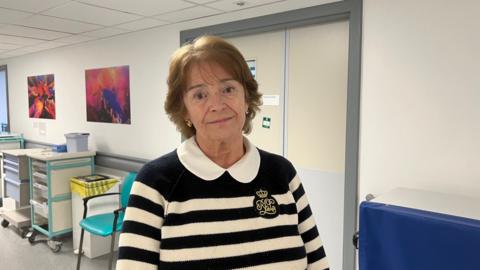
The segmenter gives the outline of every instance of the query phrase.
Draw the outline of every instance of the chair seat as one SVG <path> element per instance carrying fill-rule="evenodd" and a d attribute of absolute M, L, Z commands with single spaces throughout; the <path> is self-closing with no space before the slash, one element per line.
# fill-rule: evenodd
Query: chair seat
<path fill-rule="evenodd" d="M 105 237 L 111 235 L 113 230 L 113 226 L 114 214 L 112 213 L 104 213 L 106 214 L 93 215 L 88 217 L 84 219 L 80 222 L 80 226 L 85 230 L 92 234 L 101 236 Z M 124 212 L 120 212 L 117 221 L 116 231 L 120 231 L 122 229 L 122 225 L 124 216 Z"/>

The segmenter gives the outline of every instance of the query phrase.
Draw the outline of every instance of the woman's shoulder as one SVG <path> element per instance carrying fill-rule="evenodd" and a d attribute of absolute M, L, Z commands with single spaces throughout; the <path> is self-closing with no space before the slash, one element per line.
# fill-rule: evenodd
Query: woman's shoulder
<path fill-rule="evenodd" d="M 293 165 L 289 160 L 284 157 L 280 155 L 269 152 L 264 150 L 258 149 L 260 154 L 261 160 L 261 166 L 271 171 L 275 171 L 283 175 L 288 175 L 292 177 L 296 176 L 296 171 Z"/>
<path fill-rule="evenodd" d="M 143 166 L 147 170 L 153 170 L 160 169 L 173 168 L 180 164 L 179 161 L 178 157 L 176 153 L 176 149 L 155 159 L 150 161 Z"/>
<path fill-rule="evenodd" d="M 167 184 L 172 183 L 174 179 L 177 179 L 177 177 L 184 169 L 183 165 L 180 162 L 175 150 L 171 152 L 166 154 L 155 159 L 150 161 L 144 165 L 138 173 L 137 180 L 146 183 L 157 183 L 161 182 Z"/>

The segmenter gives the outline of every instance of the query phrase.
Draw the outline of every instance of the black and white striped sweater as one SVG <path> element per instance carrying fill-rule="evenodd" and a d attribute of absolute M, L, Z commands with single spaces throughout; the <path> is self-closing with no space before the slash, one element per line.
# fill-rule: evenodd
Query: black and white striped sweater
<path fill-rule="evenodd" d="M 221 168 L 206 157 L 198 147 L 193 137 L 181 144 L 177 150 L 155 160 L 144 166 L 133 185 L 119 242 L 119 257 L 117 263 L 117 270 L 154 269 L 166 270 L 229 269 L 293 270 L 316 269 L 328 269 L 328 262 L 303 188 L 294 168 L 289 161 L 280 156 L 256 149 L 246 138 L 245 143 L 247 151 L 243 158 L 228 169 Z"/>

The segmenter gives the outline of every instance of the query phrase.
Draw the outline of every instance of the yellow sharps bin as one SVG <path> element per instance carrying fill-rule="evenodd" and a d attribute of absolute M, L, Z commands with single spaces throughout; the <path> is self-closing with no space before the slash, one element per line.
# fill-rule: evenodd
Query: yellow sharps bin
<path fill-rule="evenodd" d="M 70 184 L 72 193 L 72 213 L 73 235 L 73 248 L 75 253 L 78 253 L 81 229 L 79 225 L 82 218 L 84 209 L 83 204 L 83 198 L 106 193 L 119 192 L 119 180 L 105 175 L 90 175 L 86 176 L 80 176 L 71 178 Z M 110 252 L 110 248 L 111 238 L 92 235 L 85 230 L 83 249 L 83 254 L 89 258 L 93 258 L 107 254 Z M 87 216 L 112 212 L 120 207 L 119 201 L 120 197 L 118 196 L 107 196 L 94 199 L 88 202 L 89 206 Z"/>

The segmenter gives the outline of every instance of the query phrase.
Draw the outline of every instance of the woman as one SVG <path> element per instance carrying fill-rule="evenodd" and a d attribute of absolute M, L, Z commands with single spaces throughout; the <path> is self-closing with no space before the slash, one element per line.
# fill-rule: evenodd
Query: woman
<path fill-rule="evenodd" d="M 168 93 L 164 108 L 186 140 L 174 151 L 146 164 L 139 173 L 132 189 L 119 242 L 119 257 L 116 269 L 275 269 L 328 269 L 327 259 L 309 206 L 302 186 L 293 166 L 284 158 L 258 149 L 242 135 L 251 131 L 251 123 L 261 103 L 257 85 L 243 57 L 235 47 L 218 37 L 204 36 L 177 50 L 171 60 L 168 81 Z"/>

